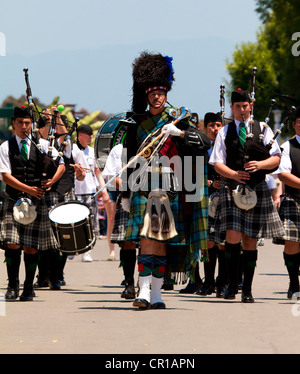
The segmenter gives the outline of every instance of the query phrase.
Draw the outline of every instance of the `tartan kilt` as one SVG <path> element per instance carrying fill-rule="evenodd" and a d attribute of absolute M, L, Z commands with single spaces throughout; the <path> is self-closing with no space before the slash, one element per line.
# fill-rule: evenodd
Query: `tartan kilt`
<path fill-rule="evenodd" d="M 279 215 L 282 221 L 284 227 L 285 233 L 281 240 L 287 241 L 300 242 L 300 203 L 293 198 L 287 194 L 282 201 L 279 210 Z M 280 241 L 279 244 L 283 244 Z"/>
<path fill-rule="evenodd" d="M 122 207 L 121 202 L 122 198 L 121 194 L 119 194 L 116 201 L 116 211 L 113 229 L 111 235 L 110 240 L 112 243 L 116 243 L 120 245 L 124 242 L 125 238 L 126 230 L 128 221 L 129 213 L 125 211 Z"/>
<path fill-rule="evenodd" d="M 41 199 L 37 210 L 37 217 L 33 222 L 27 225 L 23 225 L 15 221 L 13 217 L 13 209 L 15 201 L 9 198 L 4 201 L 2 213 L 2 220 L 0 224 L 1 229 L 0 238 L 0 242 L 1 248 L 6 249 L 8 244 L 17 244 L 21 246 L 27 246 L 39 250 L 58 249 L 58 244 L 56 240 L 48 214 L 49 210 L 44 197 Z"/>
<path fill-rule="evenodd" d="M 255 207 L 249 210 L 245 210 L 238 208 L 234 202 L 232 190 L 229 186 L 222 184 L 220 191 L 220 202 L 216 212 L 216 219 L 213 227 L 216 232 L 218 230 L 222 232 L 229 230 L 236 230 L 252 238 L 265 238 L 282 237 L 284 234 L 284 229 L 278 213 L 271 196 L 267 183 L 263 181 L 256 186 L 255 189 L 257 196 L 257 203 Z"/>
<path fill-rule="evenodd" d="M 213 218 L 210 216 L 208 216 L 208 227 L 207 240 L 215 243 L 224 245 L 225 243 L 226 232 L 222 232 L 213 228 L 216 226 L 220 226 L 220 223 L 219 217 L 217 218 Z M 219 222 L 215 222 L 217 219 Z"/>

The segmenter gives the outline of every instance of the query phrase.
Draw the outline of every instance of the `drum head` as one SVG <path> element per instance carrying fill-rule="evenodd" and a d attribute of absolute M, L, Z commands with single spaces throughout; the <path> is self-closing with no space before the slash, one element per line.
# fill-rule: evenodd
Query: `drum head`
<path fill-rule="evenodd" d="M 95 139 L 94 149 L 95 151 L 95 157 L 99 168 L 102 170 L 104 169 L 108 154 L 112 148 L 116 145 L 123 143 L 127 133 L 127 129 L 124 123 L 120 123 L 121 120 L 126 118 L 128 112 L 120 112 L 122 113 L 115 114 L 110 117 L 103 123 L 98 132 Z"/>
<path fill-rule="evenodd" d="M 49 219 L 54 223 L 63 225 L 66 224 L 74 224 L 82 221 L 86 219 L 90 214 L 90 210 L 88 206 L 81 202 L 73 201 L 71 202 L 67 202 L 59 204 L 52 209 L 49 214 Z"/>

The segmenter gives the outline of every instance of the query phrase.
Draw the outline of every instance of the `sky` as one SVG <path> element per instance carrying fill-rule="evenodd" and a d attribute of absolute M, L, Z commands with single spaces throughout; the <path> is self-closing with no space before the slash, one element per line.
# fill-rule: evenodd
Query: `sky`
<path fill-rule="evenodd" d="M 186 106 L 203 117 L 206 111 L 219 111 L 219 87 L 229 79 L 225 66 L 227 60 L 231 60 L 235 47 L 242 42 L 255 42 L 257 33 L 261 23 L 255 10 L 255 0 L 212 0 L 208 1 L 198 0 L 84 0 L 60 0 L 44 1 L 40 0 L 14 1 L 0 0 L 0 35 L 5 38 L 5 55 L 0 55 L 0 104 L 9 94 L 18 97 L 26 92 L 23 69 L 27 66 L 33 95 L 46 104 L 58 95 L 63 103 L 71 103 L 76 104 L 77 109 L 85 108 L 89 111 L 101 110 L 106 113 L 114 113 L 131 109 L 131 63 L 143 50 L 157 51 L 174 57 L 175 83 L 168 97 L 172 104 L 177 107 Z"/>

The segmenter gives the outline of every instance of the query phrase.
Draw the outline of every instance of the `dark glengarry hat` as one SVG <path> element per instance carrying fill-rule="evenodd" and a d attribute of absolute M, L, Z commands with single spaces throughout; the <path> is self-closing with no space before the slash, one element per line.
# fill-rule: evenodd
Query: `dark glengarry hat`
<path fill-rule="evenodd" d="M 91 126 L 84 124 L 80 125 L 77 129 L 77 133 L 82 133 L 90 135 L 94 134 L 93 133 L 93 128 L 92 130 Z"/>
<path fill-rule="evenodd" d="M 300 107 L 297 107 L 295 112 L 294 115 L 295 119 L 300 118 Z"/>
<path fill-rule="evenodd" d="M 150 53 L 144 50 L 139 57 L 135 59 L 132 65 L 133 70 L 132 71 L 133 83 L 132 92 L 133 90 L 132 107 L 133 112 L 138 113 L 143 113 L 147 107 L 147 93 L 148 93 L 155 89 L 162 89 L 168 92 L 171 90 L 174 79 L 174 72 L 172 64 L 173 57 L 163 56 L 159 53 Z"/>
<path fill-rule="evenodd" d="M 19 107 L 15 107 L 12 119 L 15 120 L 17 118 L 32 118 L 30 108 L 28 107 L 23 106 Z"/>
<path fill-rule="evenodd" d="M 251 100 L 249 93 L 249 91 L 245 90 L 243 90 L 239 88 L 238 90 L 232 92 L 231 97 L 231 102 L 232 104 L 236 102 L 250 102 Z"/>
<path fill-rule="evenodd" d="M 206 126 L 211 122 L 221 122 L 222 124 L 222 116 L 220 112 L 216 113 L 212 112 L 209 112 L 205 114 L 204 119 L 204 126 Z"/>

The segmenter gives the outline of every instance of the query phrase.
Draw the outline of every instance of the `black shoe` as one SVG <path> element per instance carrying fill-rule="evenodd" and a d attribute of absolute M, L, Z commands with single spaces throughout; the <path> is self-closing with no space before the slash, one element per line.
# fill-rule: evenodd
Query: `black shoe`
<path fill-rule="evenodd" d="M 133 306 L 138 307 L 141 309 L 150 309 L 151 307 L 151 305 L 146 299 L 138 298 L 133 302 Z"/>
<path fill-rule="evenodd" d="M 20 296 L 20 301 L 32 301 L 34 296 L 35 296 L 34 291 L 31 289 L 24 289 L 22 294 Z"/>
<path fill-rule="evenodd" d="M 236 291 L 236 290 L 237 289 L 233 288 L 228 287 L 225 291 L 224 295 L 224 299 L 235 299 Z"/>
<path fill-rule="evenodd" d="M 164 283 L 161 288 L 166 291 L 171 290 L 175 289 L 174 288 L 174 285 L 170 283 Z"/>
<path fill-rule="evenodd" d="M 180 290 L 179 293 L 189 294 L 193 294 L 194 293 L 201 287 L 202 283 L 196 282 L 198 283 L 193 283 L 189 282 L 186 287 Z"/>
<path fill-rule="evenodd" d="M 241 302 L 246 303 L 254 303 L 254 299 L 251 292 L 249 291 L 242 291 L 241 300 Z"/>
<path fill-rule="evenodd" d="M 7 291 L 5 295 L 5 299 L 9 301 L 10 299 L 10 301 L 15 300 L 18 298 L 19 294 L 19 290 L 16 286 L 16 288 L 9 287 L 8 286 Z"/>
<path fill-rule="evenodd" d="M 298 295 L 297 299 L 299 299 L 299 286 L 293 287 L 290 285 L 287 293 L 287 297 L 288 299 L 292 299 L 293 298 L 293 294 L 296 293 L 298 293 L 297 297 Z"/>
<path fill-rule="evenodd" d="M 121 298 L 130 299 L 135 299 L 135 290 L 133 285 L 127 285 L 124 290 L 121 294 Z"/>
<path fill-rule="evenodd" d="M 61 290 L 61 286 L 59 281 L 55 282 L 49 282 L 49 289 L 52 290 Z"/>
<path fill-rule="evenodd" d="M 158 303 L 151 304 L 151 308 L 154 309 L 166 309 L 166 307 L 165 303 L 161 302 L 156 302 Z"/>
<path fill-rule="evenodd" d="M 198 295 L 204 296 L 208 295 L 211 295 L 215 290 L 215 286 L 211 284 L 204 283 L 202 287 L 195 293 Z"/>
<path fill-rule="evenodd" d="M 224 298 L 225 292 L 226 287 L 224 286 L 217 286 L 216 289 L 216 297 L 219 298 Z"/>
<path fill-rule="evenodd" d="M 33 287 L 36 288 L 44 288 L 49 286 L 49 284 L 48 280 L 40 280 L 42 281 L 37 280 L 34 284 Z"/>

